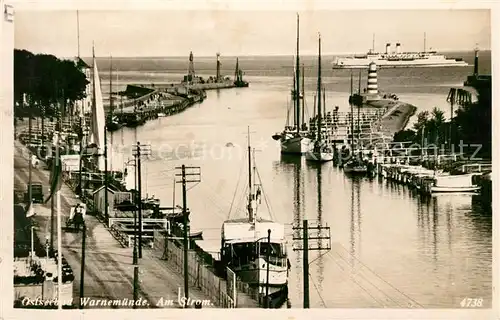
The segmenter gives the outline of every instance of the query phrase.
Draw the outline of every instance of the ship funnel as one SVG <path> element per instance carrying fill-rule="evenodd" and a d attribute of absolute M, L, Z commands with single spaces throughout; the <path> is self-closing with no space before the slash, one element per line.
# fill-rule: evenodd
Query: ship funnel
<path fill-rule="evenodd" d="M 397 43 L 396 46 L 396 52 L 397 54 L 401 53 L 401 47 L 400 43 Z"/>
<path fill-rule="evenodd" d="M 369 94 L 378 94 L 377 75 L 377 67 L 375 62 L 371 62 L 369 65 L 368 72 L 367 92 Z"/>
<path fill-rule="evenodd" d="M 392 44 L 388 43 L 386 45 L 386 51 L 385 52 L 386 54 L 390 54 L 390 49 L 391 45 Z"/>

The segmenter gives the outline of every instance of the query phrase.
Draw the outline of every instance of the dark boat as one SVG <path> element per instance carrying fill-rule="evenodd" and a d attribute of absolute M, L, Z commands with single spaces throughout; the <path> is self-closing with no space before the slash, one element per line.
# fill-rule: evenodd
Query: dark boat
<path fill-rule="evenodd" d="M 249 85 L 249 83 L 248 82 L 243 80 L 243 73 L 241 69 L 239 67 L 239 62 L 238 57 L 236 61 L 235 76 L 234 85 L 237 87 L 248 87 Z"/>
<path fill-rule="evenodd" d="M 344 164 L 343 169 L 345 173 L 358 174 L 367 174 L 368 172 L 368 168 L 367 164 L 362 161 L 358 161 L 357 159 L 352 158 Z"/>
<path fill-rule="evenodd" d="M 125 119 L 125 125 L 128 127 L 136 127 L 145 123 L 145 121 L 138 115 L 134 113 L 135 114 L 129 114 Z"/>
<path fill-rule="evenodd" d="M 272 137 L 273 140 L 277 141 L 281 139 L 282 135 L 280 134 L 274 134 Z"/>
<path fill-rule="evenodd" d="M 112 119 L 108 119 L 107 124 L 106 122 L 106 127 L 108 131 L 112 132 L 118 130 L 123 127 L 123 124 L 119 122 L 117 117 L 113 117 Z"/>

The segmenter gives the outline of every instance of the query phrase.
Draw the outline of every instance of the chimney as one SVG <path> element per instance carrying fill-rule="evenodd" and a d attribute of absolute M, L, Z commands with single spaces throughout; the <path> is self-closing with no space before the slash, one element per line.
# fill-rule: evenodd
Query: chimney
<path fill-rule="evenodd" d="M 397 43 L 396 46 L 396 52 L 397 54 L 401 53 L 400 43 Z"/>
<path fill-rule="evenodd" d="M 388 43 L 386 45 L 386 51 L 385 52 L 386 54 L 390 54 L 390 49 L 391 45 L 392 44 Z"/>

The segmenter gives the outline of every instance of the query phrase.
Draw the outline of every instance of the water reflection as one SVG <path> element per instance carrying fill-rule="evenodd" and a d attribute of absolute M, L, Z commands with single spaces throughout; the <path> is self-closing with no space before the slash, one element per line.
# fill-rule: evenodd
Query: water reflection
<path fill-rule="evenodd" d="M 301 157 L 281 154 L 280 162 L 276 164 L 275 168 L 284 169 L 283 167 L 291 167 L 291 170 L 285 170 L 293 172 L 292 181 L 293 179 L 293 217 L 292 226 L 302 226 L 302 222 L 305 203 L 304 198 L 302 173 L 302 161 Z M 302 285 L 303 281 L 302 272 L 295 272 L 296 277 L 295 280 L 295 290 L 302 293 Z M 294 251 L 295 261 L 295 266 L 298 270 L 301 268 L 303 251 L 299 250 Z M 301 230 L 294 230 L 292 233 L 292 238 L 301 238 L 302 236 Z M 287 308 L 291 308 L 291 302 L 287 300 Z"/>
<path fill-rule="evenodd" d="M 344 265 L 349 264 L 348 251 L 390 283 L 426 307 L 454 307 L 458 304 L 446 290 L 452 276 L 455 283 L 454 295 L 459 296 L 491 296 L 491 209 L 487 210 L 480 197 L 474 195 L 472 206 L 469 197 L 440 195 L 435 198 L 422 196 L 404 186 L 384 180 L 348 179 L 341 170 L 333 169 L 331 164 L 324 164 L 320 169 L 306 164 L 303 158 L 294 156 L 280 156 L 278 143 L 270 142 L 259 155 L 263 178 L 272 180 L 272 187 L 267 187 L 266 193 L 272 201 L 277 220 L 287 225 L 287 237 L 291 234 L 289 226 L 292 222 L 301 223 L 303 218 L 318 219 L 332 227 L 332 237 L 346 249 Z M 228 135 L 236 135 L 244 132 L 249 124 L 267 139 L 282 125 L 286 110 L 284 102 L 290 93 L 285 81 L 277 85 L 275 77 L 270 81 L 262 82 L 257 89 L 209 92 L 202 108 L 191 108 L 181 114 L 150 122 L 136 129 L 124 128 L 120 130 L 129 158 L 132 144 L 138 140 L 142 143 L 150 142 L 155 149 L 167 142 L 172 149 L 186 145 L 195 140 L 204 146 L 225 144 Z M 196 223 L 206 229 L 203 234 L 214 233 L 215 248 L 220 245 L 220 226 L 226 214 L 219 213 L 230 207 L 229 203 L 233 197 L 234 190 L 227 181 L 233 181 L 241 166 L 241 162 L 213 160 L 210 155 L 192 164 L 200 165 L 204 174 L 203 182 L 189 194 L 189 205 Z M 373 307 L 371 300 L 348 279 L 342 280 L 344 273 L 336 264 L 323 261 L 324 271 L 320 269 L 320 261 L 315 262 L 310 271 L 316 283 L 323 273 L 323 299 L 344 307 Z M 294 307 L 302 307 L 302 252 L 289 249 L 289 255 L 292 266 L 290 277 L 290 299 Z M 165 185 L 171 185 L 171 180 L 159 174 L 148 176 L 147 187 L 161 198 L 162 203 L 171 202 L 171 196 L 165 192 Z M 191 162 L 189 158 L 176 159 L 168 152 L 169 161 L 144 161 L 147 172 L 163 172 L 172 167 Z M 320 304 L 311 283 L 311 306 Z M 348 97 L 338 95 L 339 106 Z M 321 252 L 311 252 L 311 261 L 316 258 Z M 113 166 L 120 163 L 113 159 Z M 112 138 L 117 142 L 119 134 Z M 362 209 L 367 212 L 361 217 Z M 270 169 L 267 163 L 274 163 Z"/>
<path fill-rule="evenodd" d="M 323 216 L 322 192 L 322 167 L 321 165 L 316 169 L 317 173 L 317 218 L 319 226 L 323 226 L 323 219 L 322 214 Z M 319 255 L 316 261 L 318 269 L 317 276 L 317 286 L 318 294 L 322 297 L 323 291 L 323 286 L 322 286 L 324 278 L 324 268 L 323 253 L 320 249 L 318 252 Z M 323 239 L 318 239 L 318 247 L 323 248 L 324 246 Z M 321 232 L 318 232 L 318 236 L 321 236 Z"/>
<path fill-rule="evenodd" d="M 355 257 L 361 254 L 360 250 L 361 236 L 361 184 L 364 178 L 356 176 L 354 176 L 349 178 L 350 182 L 351 191 L 350 189 L 351 196 L 350 207 L 350 253 L 349 257 L 351 266 L 354 267 L 356 261 Z"/>

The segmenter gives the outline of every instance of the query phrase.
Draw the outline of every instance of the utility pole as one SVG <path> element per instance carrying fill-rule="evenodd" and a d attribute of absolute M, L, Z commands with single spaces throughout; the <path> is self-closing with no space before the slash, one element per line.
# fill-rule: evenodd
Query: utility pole
<path fill-rule="evenodd" d="M 266 273 L 266 308 L 269 308 L 270 301 L 269 294 L 269 271 L 271 246 L 271 242 L 270 238 L 271 234 L 271 230 L 269 228 L 267 232 L 268 233 L 267 240 L 268 247 L 267 250 L 267 254 Z"/>
<path fill-rule="evenodd" d="M 54 240 L 55 220 L 55 203 L 54 196 L 52 196 L 50 201 L 51 203 L 51 207 L 50 226 L 51 230 L 50 235 L 50 245 L 52 252 L 54 249 Z M 51 170 L 52 174 L 54 174 L 56 169 L 56 154 L 55 156 L 54 152 L 60 153 L 58 147 L 52 144 L 51 149 L 52 147 L 52 153 L 51 151 L 52 157 L 52 161 Z"/>
<path fill-rule="evenodd" d="M 108 192 L 109 187 L 108 182 L 108 160 L 107 143 L 108 145 L 107 138 L 107 129 L 105 124 L 104 127 L 104 154 L 104 158 L 105 164 L 104 169 L 104 175 L 105 195 L 105 219 L 106 223 L 108 220 L 108 213 L 109 215 L 108 208 L 109 207 L 108 200 Z"/>
<path fill-rule="evenodd" d="M 318 224 L 309 225 L 308 220 L 303 220 L 303 224 L 302 228 L 298 225 L 292 227 L 294 231 L 293 240 L 302 240 L 302 243 L 298 242 L 294 243 L 293 250 L 296 251 L 303 251 L 303 290 L 304 294 L 303 299 L 303 308 L 305 309 L 310 307 L 309 292 L 309 250 L 330 250 L 331 246 L 330 227 Z M 322 240 L 328 240 L 327 244 L 323 246 Z M 314 240 L 311 244 L 310 240 Z M 302 237 L 300 234 L 302 231 Z"/>
<path fill-rule="evenodd" d="M 133 255 L 133 265 L 134 269 L 133 284 L 133 295 L 134 303 L 133 308 L 136 309 L 137 307 L 135 303 L 138 299 L 139 275 L 138 256 L 137 247 L 137 209 L 138 208 L 136 205 L 136 209 L 134 212 L 134 232 Z M 138 182 L 136 171 L 137 160 L 138 159 L 134 158 L 134 170 L 135 188 L 137 191 L 137 180 Z M 125 164 L 130 166 L 131 159 Z M 137 192 L 134 202 L 138 203 L 137 202 Z"/>
<path fill-rule="evenodd" d="M 187 191 L 186 187 L 187 183 L 197 183 L 201 182 L 201 167 L 188 167 L 183 165 L 180 167 L 176 167 L 177 170 L 181 169 L 181 173 L 175 175 L 182 177 L 181 181 L 177 181 L 177 183 L 182 183 L 183 199 L 183 233 L 184 261 L 184 296 L 187 302 L 189 296 L 189 284 L 188 261 L 189 232 L 188 230 L 189 226 L 188 223 L 187 196 Z M 186 172 L 186 169 L 191 169 L 191 172 Z M 189 180 L 187 180 L 187 176 L 193 177 Z"/>
<path fill-rule="evenodd" d="M 83 303 L 82 303 L 84 296 L 84 283 L 85 263 L 85 251 L 86 231 L 86 225 L 84 221 L 83 225 L 82 234 L 82 250 L 81 265 L 80 286 L 80 294 L 79 296 L 80 300 L 79 305 L 79 309 L 83 309 Z"/>
<path fill-rule="evenodd" d="M 136 163 L 136 168 L 138 199 L 137 205 L 138 207 L 138 222 L 139 226 L 138 235 L 138 251 L 139 259 L 143 258 L 142 257 L 142 233 L 143 229 L 142 220 L 142 199 L 141 176 L 141 155 L 150 155 L 151 153 L 150 145 L 142 145 L 138 142 L 134 147 L 133 152 L 134 157 L 135 155 Z"/>
<path fill-rule="evenodd" d="M 31 112 L 31 101 L 29 102 L 30 108 L 28 126 L 29 126 L 28 131 L 29 138 L 28 149 L 29 160 L 28 161 L 29 165 L 28 190 L 28 201 L 29 206 L 27 207 L 30 207 L 32 202 L 32 148 L 32 118 L 33 116 Z"/>

